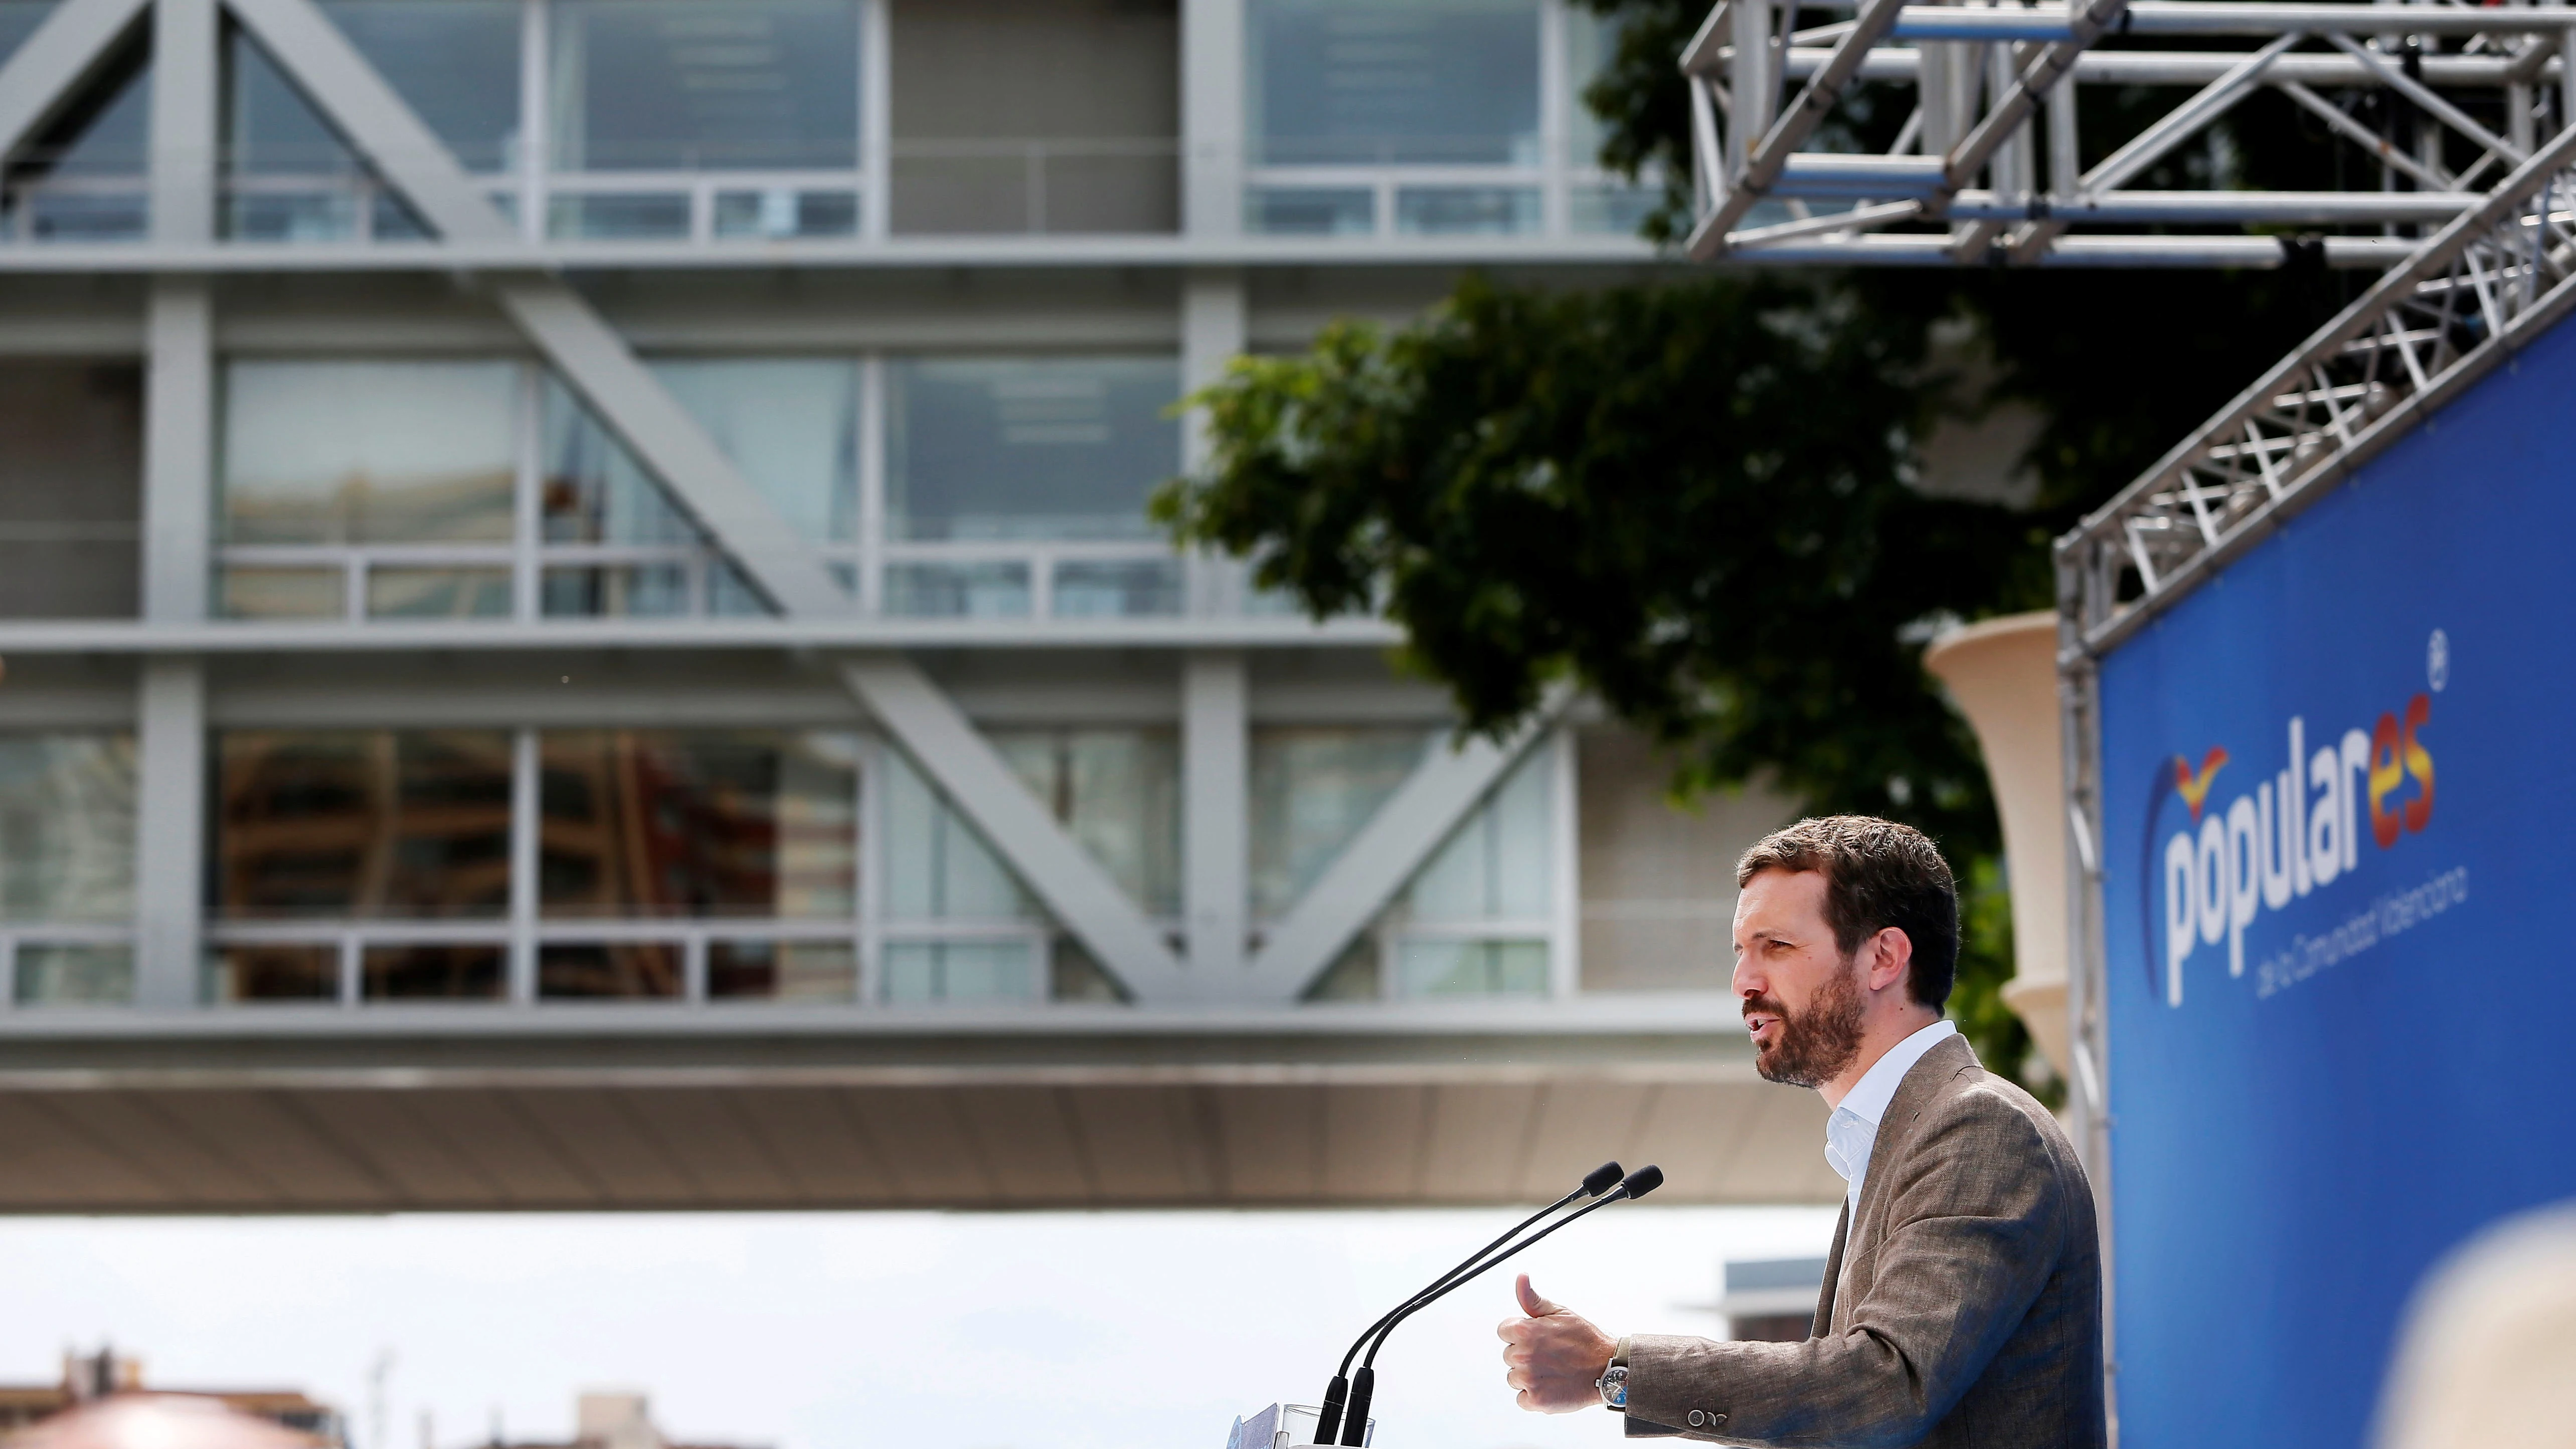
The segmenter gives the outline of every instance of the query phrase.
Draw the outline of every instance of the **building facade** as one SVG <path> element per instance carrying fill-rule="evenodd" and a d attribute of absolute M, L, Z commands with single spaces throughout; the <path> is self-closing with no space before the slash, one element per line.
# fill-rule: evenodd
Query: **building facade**
<path fill-rule="evenodd" d="M 1759 792 L 1676 813 L 1646 749 L 1568 700 L 1512 740 L 1454 743 L 1443 696 L 1389 668 L 1384 624 L 1303 619 L 1225 560 L 1174 553 L 1143 503 L 1203 447 L 1176 401 L 1241 353 L 1298 348 L 1332 316 L 1408 317 L 1471 266 L 1547 285 L 1595 284 L 1664 266 L 1631 232 L 1650 195 L 1599 171 L 1578 93 L 1603 56 L 1600 25 L 1554 0 L 0 0 L 0 1001 L 0 1136 L 56 1166 L 25 1205 L 1368 1201 L 1527 1196 L 1575 1158 L 1653 1147 L 1659 1112 L 1706 1162 L 1673 1180 L 1699 1198 L 1829 1196 L 1820 1164 L 1764 1156 L 1807 1108 L 1754 1095 L 1724 977 L 1733 851 L 1787 812 Z M 1104 1142 L 1150 1118 L 1156 1141 L 1124 1187 Z M 698 1159 L 729 1134 L 764 1143 L 751 1179 Z M 602 1110 L 662 1186 L 620 1188 Z M 901 1184 L 907 1130 L 958 1168 Z M 816 1152 L 857 1154 L 836 1188 L 797 1185 Z M 1453 1191 L 1421 1165 L 1446 1150 L 1474 1169 Z M 819 1093 L 773 1113 L 734 1092 Z M 1064 1165 L 1012 1187 L 1023 1149 Z"/>

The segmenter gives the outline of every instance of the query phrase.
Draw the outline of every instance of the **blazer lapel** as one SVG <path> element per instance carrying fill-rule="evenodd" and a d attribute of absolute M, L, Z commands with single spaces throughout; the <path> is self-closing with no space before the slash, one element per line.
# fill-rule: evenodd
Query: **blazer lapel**
<path fill-rule="evenodd" d="M 1824 1272 L 1818 1305 L 1811 1325 L 1811 1338 L 1827 1337 L 1832 1330 L 1832 1318 L 1836 1300 L 1840 1269 L 1844 1259 L 1851 1218 L 1850 1202 L 1846 1196 Z"/>
<path fill-rule="evenodd" d="M 1965 1037 L 1954 1035 L 1935 1044 L 1908 1070 L 1891 1099 L 1875 1136 L 1856 1209 L 1847 1202 L 1844 1218 L 1846 1228 L 1838 1234 L 1825 1291 L 1829 1303 L 1838 1288 L 1837 1273 L 1846 1255 L 1857 1259 L 1866 1270 L 1878 1247 L 1879 1206 L 1890 1189 L 1886 1185 L 1897 1175 L 1889 1169 L 1911 1150 L 1915 1123 L 1945 1085 L 1966 1069 L 1980 1066 Z"/>

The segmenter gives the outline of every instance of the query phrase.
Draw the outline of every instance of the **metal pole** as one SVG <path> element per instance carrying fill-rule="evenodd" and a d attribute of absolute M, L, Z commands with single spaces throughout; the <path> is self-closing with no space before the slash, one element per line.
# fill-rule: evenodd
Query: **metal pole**
<path fill-rule="evenodd" d="M 1733 49 L 1729 70 L 1731 109 L 1727 131 L 1730 140 L 1727 181 L 1736 180 L 1770 126 L 1776 111 L 1770 59 L 1771 6 L 1768 0 L 1736 0 L 1731 9 Z"/>

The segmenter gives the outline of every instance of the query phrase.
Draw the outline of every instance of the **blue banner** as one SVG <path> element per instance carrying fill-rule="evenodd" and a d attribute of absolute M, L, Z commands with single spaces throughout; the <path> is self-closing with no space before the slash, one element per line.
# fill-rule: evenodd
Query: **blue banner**
<path fill-rule="evenodd" d="M 2117 1400 L 2127 1449 L 2344 1448 L 2365 1443 L 2408 1296 L 2439 1255 L 2500 1214 L 2576 1195 L 2576 1015 L 2565 1006 L 2572 956 L 2566 904 L 2576 891 L 2576 325 L 2561 326 L 2115 650 L 2101 673 Z"/>

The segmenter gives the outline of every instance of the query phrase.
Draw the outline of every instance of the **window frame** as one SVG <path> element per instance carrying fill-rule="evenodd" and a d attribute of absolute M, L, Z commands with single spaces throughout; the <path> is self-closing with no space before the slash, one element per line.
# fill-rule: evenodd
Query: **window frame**
<path fill-rule="evenodd" d="M 1258 56 L 1246 44 L 1241 92 L 1244 99 L 1243 229 L 1252 234 L 1315 235 L 1319 242 L 1358 238 L 1451 241 L 1505 237 L 1529 240 L 1564 237 L 1573 233 L 1570 198 L 1579 188 L 1601 185 L 1606 175 L 1591 158 L 1571 155 L 1573 123 L 1585 79 L 1569 75 L 1569 26 L 1580 21 L 1564 0 L 1536 0 L 1538 157 L 1531 163 L 1392 163 L 1276 164 L 1261 160 L 1262 137 L 1252 98 L 1259 93 Z M 1537 205 L 1533 223 L 1496 232 L 1473 230 L 1405 230 L 1400 219 L 1407 195 L 1447 190 L 1534 192 Z M 1370 199 L 1369 226 L 1356 231 L 1319 234 L 1266 228 L 1259 223 L 1258 206 L 1270 196 L 1318 195 L 1329 192 L 1366 193 Z"/>
<path fill-rule="evenodd" d="M 543 497 L 548 467 L 546 413 L 550 376 L 541 362 L 509 358 L 518 375 L 513 394 L 514 528 L 509 542 L 324 544 L 214 543 L 209 600 L 213 615 L 230 623 L 331 624 L 384 628 L 463 622 L 494 626 L 632 620 L 700 621 L 718 617 L 719 585 L 732 566 L 728 555 L 714 543 L 564 543 L 545 538 Z M 872 351 L 800 354 L 853 362 L 854 533 L 846 539 L 810 541 L 824 564 L 857 580 L 856 611 L 861 617 L 972 625 L 989 620 L 1038 629 L 1097 618 L 1170 618 L 1205 612 L 1208 572 L 1160 538 L 904 540 L 891 537 L 888 370 L 894 359 L 952 354 Z M 887 580 L 897 568 L 996 565 L 1019 567 L 1026 577 L 1026 608 L 997 616 L 897 614 L 889 608 Z M 511 606 L 504 613 L 423 618 L 369 613 L 370 580 L 385 569 L 508 570 Z M 563 569 L 663 566 L 681 571 L 686 608 L 663 613 L 546 613 L 546 577 Z M 1100 564 L 1160 565 L 1170 570 L 1169 609 L 1108 615 L 1066 614 L 1056 603 L 1068 568 Z M 331 571 L 338 575 L 337 610 L 328 614 L 240 614 L 229 608 L 227 586 L 235 570 Z M 669 355 L 672 361 L 776 360 L 774 354 L 692 353 Z M 223 359 L 218 386 L 228 386 L 231 362 L 274 360 L 263 356 Z M 422 360 L 368 353 L 350 360 Z M 1038 359 L 1071 354 L 1032 351 L 1013 355 Z M 220 455 L 214 462 L 218 491 L 225 464 Z M 1183 466 L 1177 447 L 1171 468 Z"/>

